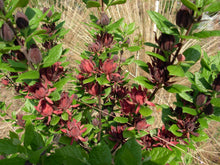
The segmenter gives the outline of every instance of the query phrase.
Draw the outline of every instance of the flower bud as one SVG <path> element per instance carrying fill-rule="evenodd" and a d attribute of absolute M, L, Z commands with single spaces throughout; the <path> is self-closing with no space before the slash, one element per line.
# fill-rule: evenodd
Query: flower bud
<path fill-rule="evenodd" d="M 52 11 L 50 10 L 47 15 L 47 16 L 49 19 L 52 15 Z M 44 7 L 43 9 L 43 13 L 47 12 L 49 9 L 49 8 Z"/>
<path fill-rule="evenodd" d="M 125 43 L 130 44 L 130 38 L 128 38 L 125 42 Z"/>
<path fill-rule="evenodd" d="M 93 127 L 94 126 L 98 126 L 99 124 L 98 118 L 97 120 L 96 118 L 92 120 Z"/>
<path fill-rule="evenodd" d="M 200 106 L 204 104 L 206 100 L 206 95 L 202 94 L 199 94 L 196 99 L 196 103 L 199 107 Z"/>
<path fill-rule="evenodd" d="M 187 28 L 185 29 L 190 28 L 188 27 L 192 24 L 193 20 L 193 17 L 194 11 L 190 9 L 183 5 L 182 5 L 180 9 L 177 13 L 176 18 L 176 24 L 180 27 Z"/>
<path fill-rule="evenodd" d="M 170 35 L 162 33 L 160 37 L 159 38 L 158 43 L 161 49 L 167 51 L 172 50 L 174 46 L 175 41 L 175 37 L 172 35 Z"/>
<path fill-rule="evenodd" d="M 102 116 L 105 117 L 109 115 L 109 113 L 108 109 L 104 109 L 102 112 Z"/>
<path fill-rule="evenodd" d="M 212 85 L 213 90 L 218 91 L 216 92 L 220 92 L 220 74 L 218 74 L 217 79 L 216 77 Z"/>
<path fill-rule="evenodd" d="M 5 41 L 12 41 L 14 37 L 15 36 L 13 31 L 7 23 L 4 23 L 1 28 L 0 30 L 0 34 L 1 38 Z"/>
<path fill-rule="evenodd" d="M 29 26 L 29 21 L 27 17 L 24 13 L 18 11 L 16 14 L 15 18 L 17 27 L 20 29 L 23 29 Z"/>
<path fill-rule="evenodd" d="M 214 110 L 213 106 L 211 105 L 213 104 L 209 104 L 204 108 L 204 112 L 206 115 L 210 115 L 213 114 Z"/>
<path fill-rule="evenodd" d="M 107 17 L 107 13 L 106 15 L 103 11 L 101 14 L 100 22 L 102 26 L 108 25 L 110 22 L 110 20 L 108 16 Z"/>
<path fill-rule="evenodd" d="M 35 64 L 39 64 L 42 60 L 42 56 L 41 52 L 39 48 L 35 46 L 36 47 L 33 47 L 29 50 L 28 55 L 29 60 L 33 63 Z"/>
<path fill-rule="evenodd" d="M 119 58 L 118 55 L 114 55 L 112 59 L 115 61 L 118 61 Z"/>
<path fill-rule="evenodd" d="M 177 57 L 178 61 L 181 62 L 185 61 L 185 56 L 183 54 L 179 54 Z"/>
<path fill-rule="evenodd" d="M 3 11 L 4 11 L 4 1 L 2 0 L 0 0 L 0 10 Z"/>

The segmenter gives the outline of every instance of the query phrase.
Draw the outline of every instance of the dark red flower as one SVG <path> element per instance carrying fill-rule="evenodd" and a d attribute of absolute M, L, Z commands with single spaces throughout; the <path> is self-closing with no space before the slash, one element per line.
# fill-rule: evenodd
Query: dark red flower
<path fill-rule="evenodd" d="M 88 93 L 94 96 L 95 96 L 99 95 L 102 91 L 102 87 L 98 84 L 98 82 L 94 83 L 88 83 L 84 85 L 85 88 Z"/>
<path fill-rule="evenodd" d="M 135 111 L 135 104 L 130 101 L 128 100 L 130 99 L 122 99 L 124 100 L 120 100 L 121 109 L 122 113 L 129 114 L 130 113 L 134 113 Z"/>
<path fill-rule="evenodd" d="M 81 122 L 77 122 L 74 118 L 72 122 L 68 121 L 67 124 L 67 129 L 61 129 L 61 131 L 67 134 L 67 136 L 72 138 L 72 140 L 71 145 L 74 139 L 74 141 L 76 141 L 81 140 L 79 141 L 85 142 L 86 140 L 85 138 L 81 137 L 83 135 L 81 134 L 85 132 L 87 128 L 83 128 L 84 126 L 85 125 L 81 125 Z"/>
<path fill-rule="evenodd" d="M 99 35 L 96 36 L 97 38 L 96 42 L 97 40 L 103 47 L 110 48 L 112 46 L 113 42 L 113 38 L 112 34 L 110 34 L 106 32 L 107 33 L 102 34 L 101 36 Z"/>
<path fill-rule="evenodd" d="M 27 17 L 24 13 L 18 11 L 15 16 L 15 20 L 18 28 L 23 29 L 29 26 L 29 21 Z"/>
<path fill-rule="evenodd" d="M 140 105 L 146 104 L 152 106 L 156 106 L 153 103 L 147 100 L 148 98 L 148 93 L 146 88 L 143 90 L 142 91 L 140 84 L 137 90 L 136 87 L 133 87 L 133 90 L 132 88 L 130 93 L 129 91 L 130 96 L 132 100 L 135 104 L 138 104 L 138 106 L 136 110 L 136 113 L 138 113 L 140 108 Z"/>
<path fill-rule="evenodd" d="M 117 64 L 116 62 L 115 64 L 113 59 L 107 59 L 103 64 L 102 66 L 102 70 L 105 74 L 109 75 L 108 74 L 112 73 L 116 70 L 117 66 Z"/>
<path fill-rule="evenodd" d="M 52 91 L 53 91 L 57 88 L 52 88 L 48 89 L 46 82 L 45 84 L 43 84 L 39 82 L 38 82 L 32 86 L 27 86 L 26 89 L 28 92 L 27 96 L 26 97 L 26 98 L 31 99 L 38 99 L 40 100 L 44 98 L 51 104 L 53 104 L 53 103 L 48 97 Z"/>
<path fill-rule="evenodd" d="M 138 118 L 136 118 L 134 122 L 134 125 L 137 130 L 142 130 L 146 129 L 151 125 L 147 124 L 146 119 Z"/>
<path fill-rule="evenodd" d="M 95 63 L 90 60 L 86 59 L 85 59 L 83 60 L 82 60 L 80 65 L 79 66 L 82 73 L 84 73 L 91 74 L 89 73 L 93 72 L 95 64 L 93 64 Z"/>
<path fill-rule="evenodd" d="M 21 119 L 23 118 L 23 114 L 17 114 L 16 117 L 16 121 L 17 119 L 16 124 L 22 127 L 25 127 L 25 120 Z"/>
<path fill-rule="evenodd" d="M 65 73 L 64 69 L 61 65 L 60 66 L 61 62 L 57 62 L 50 67 L 40 69 L 40 74 L 41 78 L 43 78 L 46 82 L 47 80 L 50 81 L 54 82 L 58 81 L 61 76 Z"/>
<path fill-rule="evenodd" d="M 119 99 L 123 99 L 128 93 L 128 88 L 121 86 L 115 86 L 117 87 L 113 89 L 116 90 L 114 92 L 117 98 Z"/>
<path fill-rule="evenodd" d="M 53 108 L 50 104 L 49 105 L 47 101 L 42 99 L 41 101 L 40 99 L 38 106 L 35 106 L 36 110 L 44 117 L 42 118 L 39 119 L 43 119 L 45 117 L 48 117 L 48 123 L 47 121 L 48 126 L 51 120 L 51 116 L 53 112 Z"/>
<path fill-rule="evenodd" d="M 206 115 L 210 115 L 213 114 L 214 110 L 214 109 L 211 103 L 210 103 L 206 106 L 205 106 L 203 110 Z"/>
<path fill-rule="evenodd" d="M 71 116 L 72 114 L 68 109 L 72 107 L 73 108 L 75 108 L 79 106 L 79 104 L 73 105 L 71 105 L 73 100 L 73 98 L 77 97 L 75 95 L 74 93 L 71 97 L 69 97 L 68 92 L 62 92 L 61 95 L 61 97 L 59 101 L 58 100 L 56 104 L 58 109 L 59 110 L 54 111 L 55 114 L 62 114 L 64 110 L 65 111 Z"/>
<path fill-rule="evenodd" d="M 175 141 L 177 140 L 177 137 L 170 132 L 171 131 L 166 130 L 164 124 L 161 129 L 158 129 L 157 137 L 153 137 L 153 138 L 156 142 L 156 144 L 153 144 L 153 148 L 154 147 L 160 146 L 165 147 L 172 151 L 172 148 L 171 150 L 170 146 L 178 144 L 180 142 Z"/>
<path fill-rule="evenodd" d="M 155 141 L 154 140 L 150 134 L 148 134 L 144 136 L 140 138 L 141 139 L 137 141 L 137 142 L 144 147 L 141 149 L 152 149 L 153 145 Z"/>
<path fill-rule="evenodd" d="M 12 59 L 11 55 L 7 54 L 3 54 L 1 57 L 2 61 L 7 63 L 8 61 L 8 59 Z"/>
<path fill-rule="evenodd" d="M 123 136 L 123 131 L 125 130 L 126 126 L 116 126 L 118 127 L 111 126 L 111 130 L 109 132 L 110 137 L 108 138 L 112 141 L 115 141 L 116 143 L 114 147 L 113 146 L 113 150 L 117 148 L 120 144 L 124 144 L 126 141 L 124 137 Z"/>
<path fill-rule="evenodd" d="M 96 53 L 100 51 L 102 47 L 100 43 L 101 42 L 96 41 L 96 42 L 89 45 L 88 48 L 89 51 Z"/>
<path fill-rule="evenodd" d="M 3 40 L 6 41 L 10 42 L 11 41 L 14 39 L 15 35 L 13 31 L 7 23 L 4 23 L 1 28 L 0 31 L 0 35 Z"/>
<path fill-rule="evenodd" d="M 164 33 L 162 33 L 157 42 L 158 42 L 159 45 L 161 49 L 167 51 L 171 51 L 174 47 L 175 41 L 175 37 L 173 35 L 169 35 Z"/>

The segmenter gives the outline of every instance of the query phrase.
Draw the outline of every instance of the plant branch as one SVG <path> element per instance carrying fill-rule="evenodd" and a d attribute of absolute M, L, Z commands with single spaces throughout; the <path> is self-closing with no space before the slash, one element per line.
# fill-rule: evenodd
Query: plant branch
<path fill-rule="evenodd" d="M 160 83 L 154 90 L 152 94 L 151 95 L 148 100 L 151 101 L 157 92 L 161 87 Z"/>
<path fill-rule="evenodd" d="M 186 39 L 181 39 L 180 43 L 182 44 L 178 47 L 178 48 L 171 63 L 171 65 L 174 63 L 183 45 L 183 43 L 185 40 Z M 193 26 L 193 22 L 188 29 L 185 35 L 188 36 Z"/>
<path fill-rule="evenodd" d="M 102 115 L 102 111 L 99 111 L 99 118 L 98 116 L 99 120 L 99 125 L 98 126 L 100 130 L 100 132 L 98 134 L 98 143 L 101 139 L 101 134 L 102 124 L 101 119 Z M 98 98 L 98 106 L 100 110 L 101 108 L 101 95 L 99 95 Z"/>

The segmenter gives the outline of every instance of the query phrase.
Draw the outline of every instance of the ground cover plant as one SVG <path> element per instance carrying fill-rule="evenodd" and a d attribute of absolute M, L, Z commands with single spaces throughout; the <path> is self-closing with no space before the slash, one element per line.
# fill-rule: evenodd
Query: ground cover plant
<path fill-rule="evenodd" d="M 141 46 L 131 45 L 129 36 L 135 31 L 136 27 L 134 23 L 128 24 L 123 23 L 123 18 L 113 22 L 105 12 L 112 6 L 127 3 L 123 0 L 83 1 L 88 8 L 97 8 L 96 12 L 90 15 L 91 22 L 87 24 L 94 39 L 92 43 L 87 43 L 88 49 L 81 53 L 82 61 L 78 61 L 79 66 L 74 75 L 64 68 L 69 64 L 65 57 L 68 49 L 62 49 L 62 38 L 69 31 L 63 28 L 64 22 L 60 22 L 61 13 L 55 12 L 53 7 L 42 10 L 28 7 L 28 1 L 18 0 L 0 0 L 1 20 L 1 59 L 0 68 L 3 85 L 16 89 L 17 95 L 16 99 L 25 99 L 24 114 L 12 113 L 12 118 L 8 121 L 18 128 L 15 132 L 10 132 L 9 138 L 0 139 L 1 164 L 128 164 L 179 164 L 182 154 L 186 154 L 188 148 L 195 149 L 194 143 L 204 141 L 208 138 L 204 131 L 211 120 L 219 121 L 219 106 L 220 76 L 219 72 L 220 54 L 210 57 L 203 51 L 199 45 L 195 45 L 185 50 L 183 54 L 179 53 L 185 41 L 192 38 L 197 39 L 219 36 L 219 31 L 207 31 L 195 32 L 200 22 L 203 12 L 219 12 L 218 1 L 203 1 L 199 0 L 194 3 L 187 0 L 182 0 L 182 6 L 177 12 L 175 24 L 170 22 L 164 17 L 155 11 L 147 11 L 150 17 L 155 23 L 161 32 L 160 36 L 155 36 L 156 44 L 145 42 L 145 46 L 154 47 L 154 51 L 145 53 L 151 57 L 151 62 L 136 60 L 133 55 L 127 59 L 123 57 L 126 51 L 135 52 L 140 50 Z M 171 93 L 177 94 L 174 106 L 154 104 L 155 94 L 162 88 Z M 144 72 L 148 73 L 148 77 L 139 76 L 131 80 L 124 68 L 132 63 L 138 65 Z M 162 109 L 162 118 L 163 124 L 162 128 L 149 129 L 154 122 L 153 114 L 156 108 Z M 187 77 L 192 86 L 181 85 L 172 80 L 176 77 Z M 191 73 L 189 68 L 199 61 L 201 66 L 199 72 Z M 71 80 L 74 89 L 69 91 L 63 91 L 63 86 Z M 7 107 L 2 99 L 1 106 L 1 116 L 7 115 Z"/>

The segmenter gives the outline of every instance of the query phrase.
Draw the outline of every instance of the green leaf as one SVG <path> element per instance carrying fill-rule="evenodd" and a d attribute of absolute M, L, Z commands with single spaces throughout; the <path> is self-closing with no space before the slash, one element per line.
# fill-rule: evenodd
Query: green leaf
<path fill-rule="evenodd" d="M 119 28 L 122 23 L 124 19 L 125 18 L 122 18 L 120 19 L 114 23 L 112 24 L 108 24 L 110 25 L 106 26 L 106 30 L 108 31 L 112 31 L 118 28 Z"/>
<path fill-rule="evenodd" d="M 95 80 L 95 76 L 92 76 L 88 78 L 84 80 L 83 79 L 83 84 L 86 84 L 94 81 Z"/>
<path fill-rule="evenodd" d="M 211 101 L 212 104 L 217 107 L 220 107 L 220 98 L 213 98 Z"/>
<path fill-rule="evenodd" d="M 153 52 L 147 51 L 146 50 L 146 54 L 148 54 L 149 55 L 157 58 L 164 62 L 166 61 L 166 58 L 161 55 L 158 54 Z"/>
<path fill-rule="evenodd" d="M 130 57 L 126 59 L 126 61 L 121 65 L 129 65 L 133 62 L 135 57 L 134 56 L 134 55 Z"/>
<path fill-rule="evenodd" d="M 9 154 L 13 154 L 18 152 L 19 150 L 18 146 L 13 144 L 11 140 L 7 139 L 0 139 L 0 153 Z"/>
<path fill-rule="evenodd" d="M 91 124 L 86 124 L 85 123 L 84 128 L 87 128 L 85 132 L 81 135 L 83 135 L 83 137 L 90 133 L 94 126 Z"/>
<path fill-rule="evenodd" d="M 100 7 L 100 3 L 96 1 L 87 1 L 86 6 L 88 8 L 96 7 Z"/>
<path fill-rule="evenodd" d="M 196 72 L 195 75 L 195 84 L 197 88 L 200 92 L 207 92 L 208 89 L 212 90 L 212 89 L 211 85 L 207 82 L 205 78 L 203 77 L 202 76 L 200 73 Z"/>
<path fill-rule="evenodd" d="M 23 79 L 39 79 L 40 75 L 39 76 L 39 71 L 29 71 L 27 72 L 22 73 L 24 74 L 19 75 L 18 80 L 17 78 L 16 82 L 22 82 Z"/>
<path fill-rule="evenodd" d="M 184 53 L 183 53 L 185 57 L 185 61 L 193 61 L 194 63 L 190 65 L 193 65 L 195 63 L 200 59 L 201 55 L 201 47 L 199 45 L 195 45 L 191 47 L 184 51 Z"/>
<path fill-rule="evenodd" d="M 11 0 L 9 11 L 7 11 L 6 18 L 12 17 L 11 16 L 13 12 L 14 12 L 17 7 L 18 2 L 22 0 L 13 0 L 12 2 Z"/>
<path fill-rule="evenodd" d="M 69 116 L 67 112 L 64 112 L 61 116 L 62 119 L 66 121 L 67 121 Z"/>
<path fill-rule="evenodd" d="M 148 107 L 146 106 L 141 106 L 139 111 L 141 115 L 145 116 L 146 117 L 151 115 L 153 111 Z"/>
<path fill-rule="evenodd" d="M 159 30 L 163 33 L 167 34 L 171 34 L 175 35 L 174 34 L 178 35 L 178 31 L 175 26 L 175 25 L 170 22 L 162 15 L 154 11 L 147 11 L 147 12 L 149 15 L 151 19 L 156 25 Z M 174 29 L 171 29 L 172 28 Z"/>
<path fill-rule="evenodd" d="M 220 36 L 220 30 L 215 30 L 211 31 L 203 31 L 196 33 L 193 34 L 193 36 L 201 38 L 207 38 L 211 37 Z M 220 3 L 219 4 L 220 6 Z"/>
<path fill-rule="evenodd" d="M 219 1 L 215 0 L 217 1 L 212 2 L 204 11 L 212 12 L 216 12 L 220 10 L 220 1 Z"/>
<path fill-rule="evenodd" d="M 159 48 L 159 46 L 155 44 L 149 42 L 145 42 L 144 45 L 156 48 Z"/>
<path fill-rule="evenodd" d="M 135 22 L 131 23 L 127 26 L 127 30 L 126 31 L 127 35 L 128 35 L 132 34 L 135 30 L 135 23 L 133 23 Z"/>
<path fill-rule="evenodd" d="M 146 161 L 144 161 L 143 165 L 163 165 L 167 164 L 173 160 L 176 156 L 176 153 L 172 151 L 169 150 L 169 149 L 162 147 L 157 147 L 155 148 L 154 148 L 150 151 L 146 151 L 145 154 L 146 156 L 145 157 Z"/>
<path fill-rule="evenodd" d="M 72 79 L 70 77 L 66 77 L 64 78 L 63 78 L 54 84 L 53 86 L 57 88 L 56 89 L 57 91 L 61 90 L 66 83 Z"/>
<path fill-rule="evenodd" d="M 154 85 L 145 77 L 143 76 L 139 76 L 133 79 L 135 81 L 139 84 L 148 89 L 153 89 Z"/>
<path fill-rule="evenodd" d="M 136 64 L 142 69 L 146 72 L 148 73 L 149 72 L 147 63 L 140 60 L 134 60 L 135 65 Z"/>
<path fill-rule="evenodd" d="M 21 8 L 26 7 L 29 2 L 29 0 L 19 0 L 18 4 L 17 2 L 17 7 L 23 7 Z"/>
<path fill-rule="evenodd" d="M 18 157 L 12 157 L 14 158 L 4 159 L 0 160 L 0 164 L 3 165 L 16 165 L 14 164 L 19 165 L 24 165 L 26 161 L 25 159 Z"/>
<path fill-rule="evenodd" d="M 89 155 L 89 161 L 91 164 L 92 165 L 111 165 L 112 163 L 112 157 L 111 152 L 108 146 L 108 145 L 105 144 L 105 142 L 100 142 L 99 144 L 94 147 L 91 151 Z"/>
<path fill-rule="evenodd" d="M 142 157 L 141 152 L 141 146 L 136 142 L 135 138 L 131 138 L 116 152 L 115 159 L 115 165 L 141 165 L 141 161 Z"/>
<path fill-rule="evenodd" d="M 126 0 L 115 0 L 117 1 L 113 1 L 112 4 L 111 2 L 109 6 L 117 5 L 118 4 L 122 4 L 126 3 Z"/>
<path fill-rule="evenodd" d="M 27 147 L 29 146 L 34 138 L 34 129 L 33 125 L 31 121 L 27 121 L 25 125 L 25 129 L 24 140 L 24 146 Z"/>
<path fill-rule="evenodd" d="M 138 46 L 131 46 L 126 49 L 131 52 L 139 51 L 141 48 Z"/>
<path fill-rule="evenodd" d="M 179 137 L 181 137 L 183 134 L 179 132 L 178 133 L 179 127 L 175 124 L 173 124 L 168 130 L 170 131 L 175 135 Z"/>
<path fill-rule="evenodd" d="M 122 123 L 127 123 L 128 122 L 128 118 L 122 117 L 115 117 L 114 120 L 115 122 Z"/>
<path fill-rule="evenodd" d="M 197 9 L 196 5 L 189 0 L 181 0 L 182 3 L 187 7 L 195 11 L 197 11 Z"/>
<path fill-rule="evenodd" d="M 209 137 L 204 131 L 200 129 L 200 130 L 196 132 L 200 134 L 199 135 L 198 137 L 196 136 L 191 136 L 191 139 L 196 142 L 200 142 L 205 141 L 209 139 Z"/>
<path fill-rule="evenodd" d="M 90 104 L 96 103 L 97 100 L 95 98 L 93 99 L 92 100 L 91 96 L 84 96 L 80 99 L 84 102 Z"/>
<path fill-rule="evenodd" d="M 106 98 L 111 92 L 111 87 L 109 87 L 105 89 L 104 92 L 105 93 L 104 98 Z"/>
<path fill-rule="evenodd" d="M 198 120 L 200 124 L 200 127 L 204 128 L 208 128 L 208 124 L 207 119 L 203 118 L 199 118 Z"/>
<path fill-rule="evenodd" d="M 187 113 L 195 116 L 197 115 L 197 111 L 194 109 L 187 107 L 183 107 L 182 110 L 183 108 L 183 113 Z"/>
<path fill-rule="evenodd" d="M 183 99 L 192 103 L 193 103 L 193 97 L 187 93 L 179 93 L 179 96 L 183 98 Z"/>
<path fill-rule="evenodd" d="M 206 70 L 211 71 L 210 64 L 209 66 L 207 62 L 209 61 L 206 61 L 203 57 L 200 62 L 201 66 L 205 68 Z"/>
<path fill-rule="evenodd" d="M 180 93 L 188 91 L 192 91 L 192 89 L 186 86 L 178 84 L 174 84 L 174 85 L 168 87 L 164 87 L 164 89 L 171 93 Z"/>
<path fill-rule="evenodd" d="M 60 44 L 53 47 L 53 48 L 49 50 L 48 57 L 47 55 L 44 59 L 44 62 L 43 67 L 48 67 L 52 65 L 59 60 L 60 57 L 62 53 L 62 44 Z"/>
<path fill-rule="evenodd" d="M 104 77 L 106 75 L 101 75 L 100 77 L 96 78 L 96 79 L 100 85 L 105 85 L 111 83 L 106 79 L 108 78 Z"/>
<path fill-rule="evenodd" d="M 29 161 L 32 163 L 37 164 L 39 161 L 41 154 L 45 151 L 47 147 L 44 147 L 38 150 L 33 152 L 34 151 L 30 151 L 29 154 Z"/>
<path fill-rule="evenodd" d="M 179 65 L 169 65 L 167 68 L 169 72 L 170 75 L 176 75 L 174 76 L 184 77 L 185 75 L 185 74 L 181 66 Z"/>
<path fill-rule="evenodd" d="M 50 122 L 50 125 L 54 126 L 60 121 L 60 117 L 58 116 L 53 116 Z"/>

